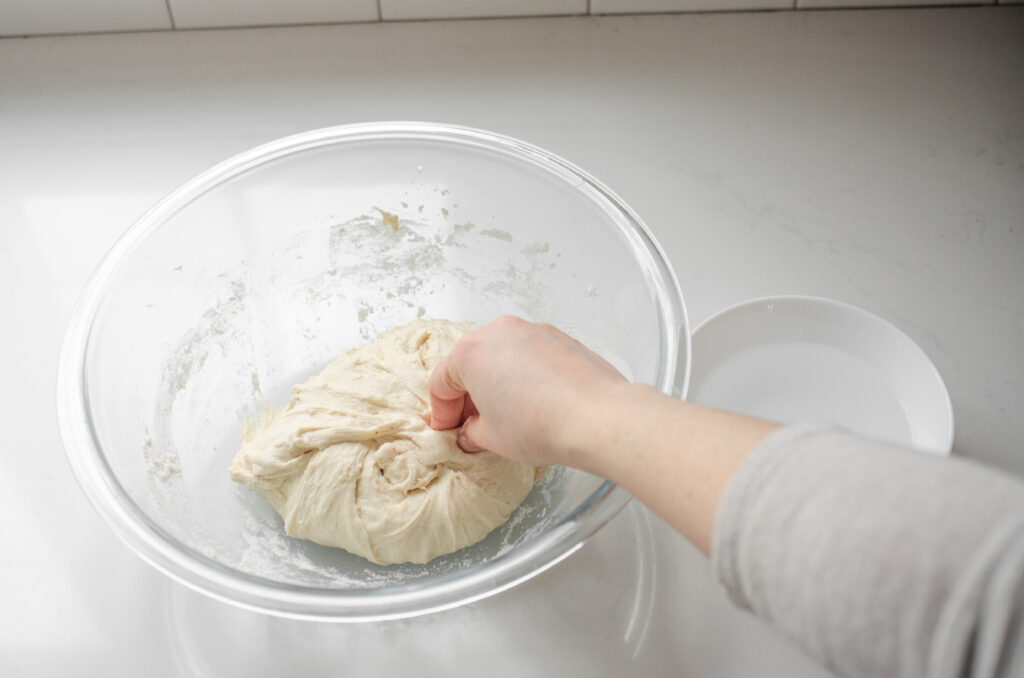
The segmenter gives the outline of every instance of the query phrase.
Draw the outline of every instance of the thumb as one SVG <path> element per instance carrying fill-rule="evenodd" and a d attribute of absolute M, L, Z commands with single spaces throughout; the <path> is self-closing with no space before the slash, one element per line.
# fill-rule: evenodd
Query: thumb
<path fill-rule="evenodd" d="M 428 390 L 431 409 L 430 426 L 437 430 L 446 430 L 458 426 L 466 407 L 467 393 L 453 365 L 449 354 L 439 361 L 428 378 Z"/>
<path fill-rule="evenodd" d="M 472 415 L 466 419 L 461 428 L 458 435 L 458 445 L 464 452 L 473 453 L 482 451 L 486 449 L 477 442 L 476 434 L 479 432 L 480 424 L 480 415 Z"/>

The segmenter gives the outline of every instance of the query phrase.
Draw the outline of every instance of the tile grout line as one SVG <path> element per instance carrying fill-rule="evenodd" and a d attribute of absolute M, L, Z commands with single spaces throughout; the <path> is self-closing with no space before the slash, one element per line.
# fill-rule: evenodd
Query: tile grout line
<path fill-rule="evenodd" d="M 245 24 L 217 26 L 196 26 L 184 28 L 177 27 L 170 4 L 172 0 L 165 0 L 172 28 L 149 28 L 105 29 L 76 32 L 14 34 L 0 35 L 0 41 L 17 39 L 157 33 L 164 32 L 190 32 L 308 27 L 323 26 L 352 26 L 371 23 L 436 23 L 450 21 L 487 21 L 529 19 L 553 19 L 586 16 L 582 14 L 563 14 L 451 17 L 383 20 L 380 8 L 381 0 L 377 0 L 379 18 L 372 20 L 341 21 L 270 24 Z M 735 10 L 699 10 L 615 13 L 594 16 L 615 17 L 640 17 L 762 13 L 797 11 L 802 12 L 828 12 L 832 11 L 855 12 L 860 11 L 961 9 L 991 7 L 1014 7 L 1023 4 L 996 0 L 985 0 L 981 3 L 965 0 L 951 4 L 908 5 L 895 2 L 890 5 L 869 6 L 815 7 L 802 6 L 799 0 L 794 0 L 794 8 Z"/>
<path fill-rule="evenodd" d="M 382 4 L 382 0 L 376 0 L 377 12 L 377 22 L 383 22 Z"/>
<path fill-rule="evenodd" d="M 165 0 L 165 4 L 170 22 L 171 30 L 177 30 L 176 22 L 171 4 L 171 0 Z"/>

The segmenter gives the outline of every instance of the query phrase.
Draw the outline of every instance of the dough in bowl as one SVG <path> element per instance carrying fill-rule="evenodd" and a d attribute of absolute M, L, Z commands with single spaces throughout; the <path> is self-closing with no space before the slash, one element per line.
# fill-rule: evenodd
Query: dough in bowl
<path fill-rule="evenodd" d="M 531 490 L 535 469 L 488 452 L 466 454 L 457 445 L 455 431 L 438 432 L 429 427 L 428 376 L 435 365 L 474 324 L 441 320 L 417 320 L 381 334 L 377 343 L 348 351 L 307 382 L 294 387 L 291 402 L 281 411 L 270 411 L 243 432 L 243 443 L 229 471 L 233 480 L 262 489 L 282 518 L 288 535 L 343 549 L 379 564 L 421 563 L 476 543 L 505 521 Z"/>

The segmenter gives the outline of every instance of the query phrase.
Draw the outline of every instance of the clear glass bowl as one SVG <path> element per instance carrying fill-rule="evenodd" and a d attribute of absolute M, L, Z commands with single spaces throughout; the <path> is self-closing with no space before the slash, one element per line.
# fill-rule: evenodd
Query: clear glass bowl
<path fill-rule="evenodd" d="M 478 544 L 425 565 L 377 566 L 345 552 L 286 537 L 279 518 L 256 492 L 231 482 L 226 470 L 238 446 L 241 422 L 258 414 L 263 403 L 286 404 L 291 386 L 318 371 L 344 349 L 374 340 L 379 331 L 419 316 L 486 322 L 507 312 L 558 325 L 606 356 L 631 378 L 683 396 L 689 369 L 689 330 L 678 284 L 660 248 L 635 213 L 602 184 L 571 164 L 530 144 L 483 131 L 426 123 L 374 123 L 322 129 L 269 143 L 216 166 L 168 195 L 127 231 L 97 268 L 71 320 L 61 355 L 57 396 L 61 431 L 69 462 L 89 498 L 115 532 L 144 559 L 171 577 L 217 599 L 270 613 L 301 618 L 359 620 L 401 617 L 454 606 L 507 589 L 567 557 L 623 507 L 629 497 L 609 482 L 572 469 L 552 469 L 510 520 Z"/>

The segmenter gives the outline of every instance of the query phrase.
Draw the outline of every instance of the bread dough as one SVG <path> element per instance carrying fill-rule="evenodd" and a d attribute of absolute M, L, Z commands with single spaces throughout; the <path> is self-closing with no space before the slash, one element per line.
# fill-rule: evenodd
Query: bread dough
<path fill-rule="evenodd" d="M 376 344 L 348 351 L 307 382 L 294 387 L 291 402 L 282 411 L 268 411 L 260 421 L 247 427 L 229 474 L 236 481 L 265 490 L 267 498 L 282 517 L 288 535 L 344 549 L 379 564 L 410 562 L 424 563 L 477 542 L 506 520 L 528 494 L 534 482 L 534 469 L 486 451 L 468 455 L 457 446 L 455 431 L 438 432 L 430 428 L 427 380 L 434 366 L 474 324 L 439 320 L 417 320 L 382 334 Z"/>

